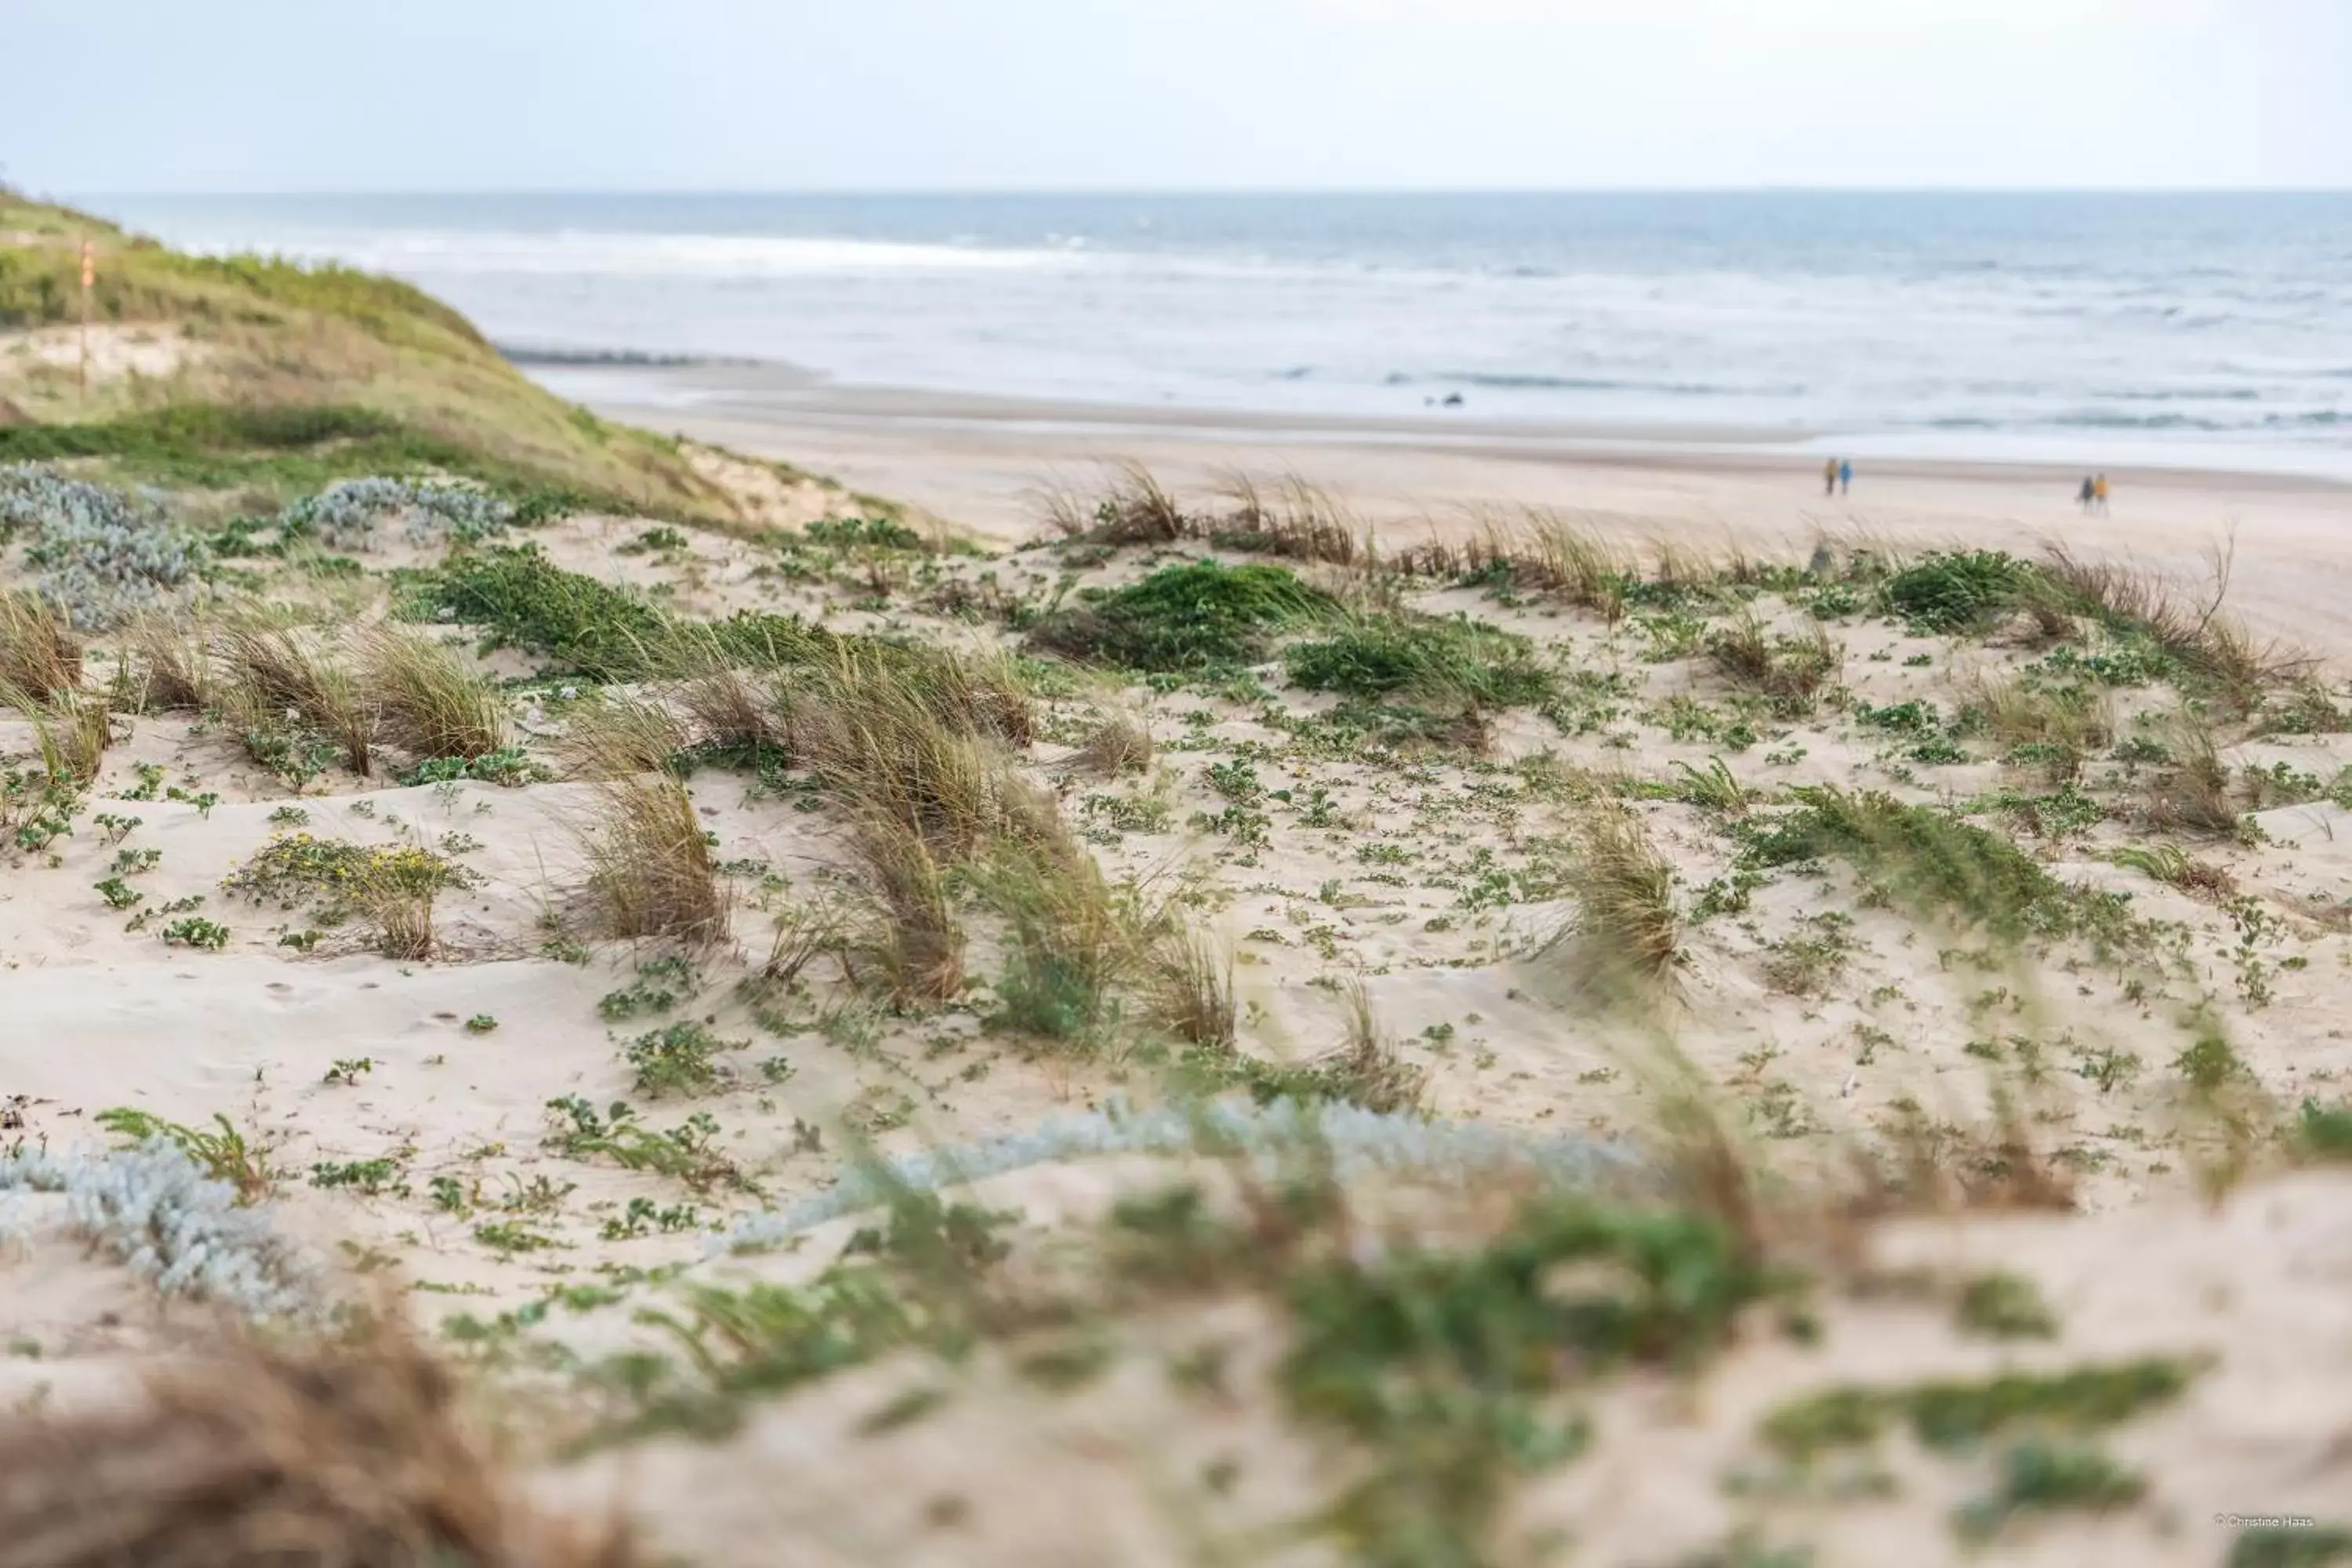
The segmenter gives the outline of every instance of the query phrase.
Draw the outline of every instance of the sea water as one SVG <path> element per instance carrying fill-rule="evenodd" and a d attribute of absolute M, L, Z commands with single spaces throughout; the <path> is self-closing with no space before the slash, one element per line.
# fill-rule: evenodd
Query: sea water
<path fill-rule="evenodd" d="M 850 195 L 589 195 L 100 198 L 91 204 L 178 245 L 336 259 L 406 277 L 456 304 L 517 354 L 716 356 L 788 363 L 841 383 L 1205 410 L 1586 425 L 1613 429 L 1822 437 L 1934 453 L 2175 451 L 2260 466 L 2352 472 L 2352 194 L 1741 194 Z"/>

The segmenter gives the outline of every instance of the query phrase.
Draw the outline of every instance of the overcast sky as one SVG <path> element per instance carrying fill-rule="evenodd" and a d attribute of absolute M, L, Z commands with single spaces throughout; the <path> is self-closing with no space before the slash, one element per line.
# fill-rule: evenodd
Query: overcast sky
<path fill-rule="evenodd" d="M 2352 185 L 2352 0 L 410 0 L 365 6 L 324 0 L 86 0 L 76 5 L 10 0 L 0 10 L 0 174 L 55 194 L 308 190 L 1412 187 Z"/>

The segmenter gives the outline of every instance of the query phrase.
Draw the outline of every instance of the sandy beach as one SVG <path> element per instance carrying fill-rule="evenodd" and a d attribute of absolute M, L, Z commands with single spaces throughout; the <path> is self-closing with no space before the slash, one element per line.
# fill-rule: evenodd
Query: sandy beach
<path fill-rule="evenodd" d="M 1380 421 L 1118 407 L 827 384 L 788 367 L 709 364 L 536 367 L 551 389 L 614 418 L 795 463 L 870 493 L 910 503 L 996 547 L 1034 538 L 1051 493 L 1095 491 L 1118 465 L 1139 463 L 1176 490 L 1208 495 L 1240 473 L 1268 488 L 1294 476 L 1334 496 L 1391 546 L 1462 536 L 1523 509 L 1552 510 L 1628 542 L 1665 539 L 1704 549 L 1801 550 L 1822 535 L 1874 537 L 1907 549 L 1946 544 L 2032 552 L 2054 541 L 2079 553 L 2127 558 L 2176 576 L 2197 578 L 2235 541 L 2229 604 L 2271 633 L 2323 649 L 2352 649 L 2352 486 L 2320 476 L 2207 468 L 2195 446 L 2177 447 L 2168 466 L 2114 466 L 2109 510 L 2087 515 L 2074 500 L 2084 469 L 2045 462 L 1861 457 L 1851 493 L 1822 494 L 1823 446 L 1733 430 L 1542 426 L 1434 414 L 1424 419 Z"/>

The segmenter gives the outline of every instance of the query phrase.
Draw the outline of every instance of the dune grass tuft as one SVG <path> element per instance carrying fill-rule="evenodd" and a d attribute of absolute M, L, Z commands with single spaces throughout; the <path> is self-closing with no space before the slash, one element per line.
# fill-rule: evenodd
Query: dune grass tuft
<path fill-rule="evenodd" d="M 68 1411 L 21 1401 L 0 1424 L 0 1540 L 11 1568 L 98 1568 L 134 1563 L 163 1568 L 299 1561 L 320 1568 L 378 1568 L 439 1562 L 478 1568 L 628 1568 L 646 1562 L 619 1531 L 543 1517 L 461 1421 L 459 1384 L 404 1328 L 361 1316 L 358 1332 L 320 1340 L 228 1333 L 158 1363 L 141 1399 L 79 1403 Z"/>
<path fill-rule="evenodd" d="M 791 765 L 793 753 L 785 705 L 772 687 L 760 678 L 724 662 L 714 662 L 678 685 L 675 699 L 693 727 L 693 747 L 754 768 L 780 768 Z"/>
<path fill-rule="evenodd" d="M 1228 475 L 1223 489 L 1232 510 L 1206 527 L 1208 540 L 1218 548 L 1345 567 L 1371 567 L 1378 560 L 1371 538 L 1328 492 L 1296 475 L 1286 476 L 1268 492 L 1244 471 L 1237 469 Z"/>
<path fill-rule="evenodd" d="M 1681 949 L 1682 921 L 1673 894 L 1674 870 L 1654 845 L 1640 816 L 1628 808 L 1609 804 L 1591 811 L 1575 825 L 1570 835 L 1567 877 L 1580 906 L 1576 919 L 1542 950 L 1565 961 L 1572 979 L 1580 985 L 1628 1000 L 1666 981 Z"/>
<path fill-rule="evenodd" d="M 456 651 L 424 637 L 378 626 L 362 635 L 359 642 L 361 679 L 379 731 L 385 740 L 420 760 L 449 758 L 476 759 L 501 751 L 511 742 L 512 728 L 503 697 L 492 683 L 474 671 Z"/>
<path fill-rule="evenodd" d="M 251 735 L 278 731 L 289 724 L 307 725 L 336 744 L 351 772 L 364 777 L 371 772 L 373 718 L 349 672 L 308 640 L 289 630 L 249 625 L 230 627 L 223 634 L 221 647 L 232 717 Z"/>
<path fill-rule="evenodd" d="M 1192 531 L 1192 521 L 1149 468 L 1131 462 L 1122 465 L 1115 479 L 1089 513 L 1084 508 L 1066 502 L 1055 510 L 1053 520 L 1065 534 L 1107 544 L 1161 544 L 1174 542 Z"/>
<path fill-rule="evenodd" d="M 836 660 L 814 670 L 794 689 L 789 721 L 790 750 L 854 818 L 883 817 L 913 833 L 948 864 L 970 859 L 993 836 L 1018 833 L 1049 810 L 1005 764 L 1001 743 L 981 729 L 989 715 L 959 703 L 919 670 L 889 658 L 845 651 Z"/>
<path fill-rule="evenodd" d="M 1091 857 L 1070 847 L 1007 845 L 974 869 L 973 879 L 982 903 L 1005 921 L 1009 938 L 1004 971 L 995 984 L 1003 1023 L 1031 1036 L 1088 1049 L 1103 1044 L 1103 1027 L 1114 1016 L 1115 992 L 1135 968 L 1139 952 L 1130 902 L 1106 883 Z"/>
<path fill-rule="evenodd" d="M 1312 1064 L 1325 1096 L 1381 1114 L 1418 1110 L 1426 1091 L 1427 1071 L 1403 1059 L 1394 1040 L 1381 1026 L 1369 990 L 1360 977 L 1353 977 L 1342 992 L 1346 1035 L 1343 1044 Z"/>
<path fill-rule="evenodd" d="M 210 629 L 153 615 L 138 617 L 127 626 L 121 640 L 133 666 L 129 685 L 131 704 L 142 712 L 203 712 L 213 701 L 215 684 Z"/>
<path fill-rule="evenodd" d="M 2237 832 L 2240 819 L 2231 768 L 2221 754 L 2210 725 L 2194 711 L 2185 708 L 2175 715 L 2168 728 L 2168 747 L 2174 765 L 2151 773 L 2145 785 L 2144 806 L 2147 822 L 2157 829 L 2225 837 Z"/>
<path fill-rule="evenodd" d="M 79 789 L 95 782 L 112 737 L 109 711 L 102 695 L 72 689 L 48 699 L 0 684 L 0 707 L 15 707 L 31 723 L 44 770 L 54 784 Z"/>
<path fill-rule="evenodd" d="M 694 743 L 695 733 L 688 720 L 661 697 L 630 693 L 625 689 L 605 689 L 589 693 L 567 715 L 565 728 L 553 750 L 571 777 L 595 782 L 610 782 L 669 769 L 676 758 Z"/>
<path fill-rule="evenodd" d="M 1399 552 L 1388 563 L 1392 569 L 1413 575 L 1505 586 L 1519 592 L 1539 594 L 1595 613 L 1613 626 L 1624 616 L 1628 593 L 1641 583 L 1640 563 L 1629 553 L 1559 513 L 1532 510 L 1519 518 L 1486 516 L 1475 534 L 1461 543 L 1436 541 Z"/>
<path fill-rule="evenodd" d="M 1836 680 L 1843 670 L 1843 650 L 1819 622 L 1810 622 L 1806 630 L 1798 634 L 1773 633 L 1748 606 L 1743 606 L 1727 627 L 1708 637 L 1706 650 L 1716 668 L 1740 688 L 1764 697 L 1784 717 L 1811 713 L 1823 689 Z"/>
<path fill-rule="evenodd" d="M 682 784 L 665 774 L 617 779 L 604 785 L 589 847 L 589 887 L 613 935 L 632 938 L 661 937 L 694 945 L 716 942 L 727 936 L 730 921 L 728 894 L 692 800 Z"/>
<path fill-rule="evenodd" d="M 1154 755 L 1154 744 L 1149 730 L 1133 719 L 1113 716 L 1096 725 L 1068 760 L 1075 770 L 1096 777 L 1111 778 L 1149 769 Z"/>
<path fill-rule="evenodd" d="M 1748 805 L 1748 792 L 1738 780 L 1722 756 L 1711 757 L 1707 767 L 1702 770 L 1686 762 L 1677 761 L 1675 765 L 1680 776 L 1675 787 L 1676 797 L 1691 805 L 1728 816 L 1743 815 Z"/>
<path fill-rule="evenodd" d="M 952 999 L 963 987 L 966 937 L 953 912 L 941 867 L 921 834 L 900 818 L 874 814 L 855 824 L 851 843 L 861 865 L 872 907 L 870 915 L 853 934 L 845 952 L 853 981 L 908 1004 L 934 1004 Z"/>
<path fill-rule="evenodd" d="M 2218 546 L 2210 557 L 2210 587 L 2201 598 L 2190 598 L 2152 572 L 2126 563 L 2077 558 L 2059 544 L 2047 552 L 2039 570 L 2086 615 L 2116 630 L 2137 633 L 2160 647 L 2197 683 L 2234 708 L 2252 709 L 2265 688 L 2307 676 L 2315 662 L 2301 652 L 2275 642 L 2257 640 L 2244 626 L 2222 613 L 2233 568 L 2234 541 Z"/>
<path fill-rule="evenodd" d="M 78 689 L 82 677 L 82 651 L 63 614 L 44 597 L 28 590 L 0 592 L 0 685 L 44 700 Z"/>
<path fill-rule="evenodd" d="M 2236 891 L 2236 881 L 2225 868 L 2192 858 L 2177 844 L 2159 843 L 2117 847 L 2107 857 L 2116 865 L 2136 869 L 2159 882 L 2192 893 L 2213 898 L 2227 897 Z"/>
<path fill-rule="evenodd" d="M 1163 919 L 1146 955 L 1148 1003 L 1153 1020 L 1181 1042 L 1214 1052 L 1231 1052 L 1238 1040 L 1238 1017 L 1232 962 L 1207 935 L 1185 922 Z"/>
<path fill-rule="evenodd" d="M 2052 687 L 2019 679 L 1996 680 L 1979 676 L 1964 700 L 1959 721 L 1964 728 L 1981 731 L 2000 746 L 2007 760 L 2035 763 L 2055 786 L 2075 780 L 2087 758 L 2110 747 L 2116 737 L 2113 702 L 2103 693 L 2084 686 Z"/>

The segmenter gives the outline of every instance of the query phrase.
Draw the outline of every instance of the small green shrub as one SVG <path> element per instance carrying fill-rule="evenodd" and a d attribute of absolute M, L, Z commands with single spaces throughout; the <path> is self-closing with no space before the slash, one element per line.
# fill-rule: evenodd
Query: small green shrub
<path fill-rule="evenodd" d="M 2104 1512 L 2137 1502 L 2146 1492 L 2145 1481 L 2093 1448 L 2029 1440 L 2013 1446 L 2002 1454 L 1994 1491 L 1962 1507 L 1955 1516 L 1955 1526 L 1963 1539 L 1977 1542 L 1988 1542 L 2018 1515 L 2063 1510 Z"/>
<path fill-rule="evenodd" d="M 1917 632 L 1949 633 L 1982 628 L 2016 605 L 2032 569 L 2026 563 L 1998 550 L 1960 552 L 1932 552 L 1891 576 L 1883 586 L 1887 605 Z"/>
<path fill-rule="evenodd" d="M 1554 694 L 1553 675 L 1536 662 L 1533 645 L 1523 637 L 1459 617 L 1442 619 L 1388 616 L 1353 622 L 1327 638 L 1293 646 L 1285 656 L 1291 681 L 1303 689 L 1367 698 L 1398 697 L 1422 705 L 1504 707 L 1538 703 Z"/>
<path fill-rule="evenodd" d="M 1297 1328 L 1279 1385 L 1296 1415 L 1353 1437 L 1370 1458 L 1370 1469 L 1345 1489 L 1327 1517 L 1349 1561 L 1376 1568 L 1416 1568 L 1494 1562 L 1490 1540 L 1508 1476 L 1531 1473 L 1576 1456 L 1590 1439 L 1584 1416 L 1559 1409 L 1555 1396 L 1563 1380 L 1590 1383 L 1633 1365 L 1692 1370 L 1724 1346 L 1740 1312 L 1777 1288 L 1727 1229 L 1707 1219 L 1568 1201 L 1531 1205 L 1507 1233 L 1477 1250 L 1455 1253 L 1402 1248 L 1299 1268 L 1285 1289 Z"/>
<path fill-rule="evenodd" d="M 2324 1106 L 2316 1099 L 2306 1097 L 2300 1104 L 2294 1131 L 2295 1143 L 2302 1153 L 2310 1158 L 2333 1162 L 2352 1161 L 2352 1105 Z"/>
<path fill-rule="evenodd" d="M 400 1180 L 399 1163 L 387 1157 L 363 1161 L 323 1162 L 312 1165 L 310 1175 L 311 1185 L 325 1188 L 345 1188 L 373 1196 L 389 1191 L 404 1195 L 407 1189 Z"/>
<path fill-rule="evenodd" d="M 2131 932 L 2128 916 L 2119 898 L 2065 888 L 2003 837 L 1927 807 L 1906 805 L 1879 792 L 1850 793 L 1833 786 L 1801 786 L 1792 791 L 1801 808 L 1754 834 L 1742 858 L 1750 867 L 1778 867 L 1833 856 L 1847 858 L 1875 889 L 1920 913 L 1982 927 L 1999 937 L 2087 935 L 2105 942 L 2120 942 Z"/>
<path fill-rule="evenodd" d="M 471 758 L 451 757 L 428 758 L 397 776 L 397 784 L 407 787 L 466 781 L 482 782 L 510 788 L 536 782 L 548 782 L 554 777 L 552 771 L 533 760 L 522 747 L 509 747 Z"/>
<path fill-rule="evenodd" d="M 1965 1452 L 1990 1437 L 2023 1426 L 2092 1432 L 2117 1426 L 2179 1398 L 2198 1373 L 2196 1364 L 2175 1358 L 2149 1358 L 2133 1362 L 2082 1367 L 2050 1374 L 2006 1373 L 1980 1382 L 1939 1382 L 1898 1388 L 1840 1387 L 1818 1393 L 1780 1407 L 1765 1419 L 1759 1433 L 1768 1445 L 1801 1462 L 1840 1447 L 1871 1445 L 1897 1422 L 1907 1424 L 1921 1442 L 1935 1449 Z"/>
<path fill-rule="evenodd" d="M 718 1087 L 725 1076 L 714 1059 L 719 1052 L 746 1048 L 750 1041 L 722 1039 L 699 1022 L 683 1021 L 636 1037 L 624 1047 L 624 1058 L 635 1071 L 635 1087 L 639 1092 L 657 1097 L 667 1093 L 700 1094 Z"/>
<path fill-rule="evenodd" d="M 100 1110 L 92 1119 L 96 1124 L 136 1145 L 159 1139 L 169 1142 L 214 1179 L 226 1183 L 236 1189 L 239 1205 L 248 1205 L 268 1194 L 278 1174 L 269 1164 L 268 1151 L 258 1140 L 249 1141 L 225 1115 L 215 1114 L 212 1128 L 197 1128 L 171 1121 L 135 1108 L 115 1107 Z"/>
<path fill-rule="evenodd" d="M 902 523 L 887 518 L 820 519 L 806 525 L 803 534 L 813 544 L 836 549 L 861 548 L 920 552 L 929 548 L 922 535 Z"/>
<path fill-rule="evenodd" d="M 162 940 L 168 945 L 182 945 L 209 951 L 218 951 L 227 944 L 232 932 L 225 926 L 202 917 L 189 917 L 167 924 L 161 932 Z"/>
<path fill-rule="evenodd" d="M 1184 672 L 1248 664 L 1265 656 L 1272 632 L 1331 610 L 1332 600 L 1284 568 L 1257 564 L 1228 567 L 1212 561 L 1163 568 L 1141 581 L 1045 617 L 1029 634 L 1034 646 L 1071 658 L 1146 671 Z"/>
<path fill-rule="evenodd" d="M 1975 1278 L 1964 1288 L 1957 1308 L 1957 1321 L 1963 1330 L 1990 1339 L 2051 1339 L 2058 1333 L 2058 1321 L 2032 1279 L 2012 1273 L 1994 1272 Z"/>

